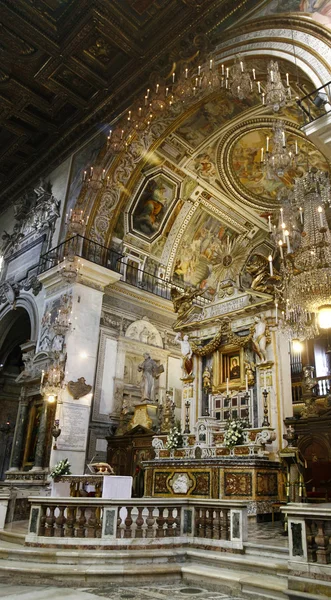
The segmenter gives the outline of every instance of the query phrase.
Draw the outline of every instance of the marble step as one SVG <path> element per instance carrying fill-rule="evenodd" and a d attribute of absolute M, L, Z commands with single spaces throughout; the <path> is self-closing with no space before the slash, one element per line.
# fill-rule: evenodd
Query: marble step
<path fill-rule="evenodd" d="M 1 544 L 1 540 L 12 543 L 22 545 L 24 546 L 26 534 L 20 533 L 4 529 L 5 530 L 0 530 L 0 546 Z"/>
<path fill-rule="evenodd" d="M 288 560 L 286 556 L 277 556 L 276 558 L 258 555 L 252 555 L 218 552 L 189 549 L 187 555 L 190 561 L 196 563 L 210 566 L 218 568 L 231 568 L 246 572 L 252 572 L 269 575 L 276 575 L 280 577 L 287 577 L 288 573 Z"/>
<path fill-rule="evenodd" d="M 223 584 L 243 593 L 251 594 L 254 599 L 261 597 L 264 599 L 277 600 L 288 600 L 287 591 L 287 579 L 282 577 L 263 574 L 254 572 L 250 573 L 246 572 L 236 571 L 232 569 L 222 569 L 193 564 L 195 565 L 182 565 L 182 572 L 183 581 L 191 584 L 211 586 L 220 590 Z"/>
<path fill-rule="evenodd" d="M 173 563 L 160 565 L 154 564 L 152 568 L 150 563 L 140 564 L 139 565 L 132 563 L 128 566 L 114 565 L 70 565 L 62 563 L 60 564 L 47 564 L 36 562 L 33 566 L 31 562 L 20 560 L 21 561 L 7 560 L 0 560 L 0 581 L 5 582 L 15 579 L 15 583 L 37 583 L 48 584 L 59 583 L 70 587 L 78 585 L 81 587 L 82 583 L 94 586 L 101 586 L 111 583 L 148 582 L 157 579 L 164 581 L 180 581 L 181 577 L 181 565 Z"/>
<path fill-rule="evenodd" d="M 266 545 L 254 542 L 248 542 L 244 544 L 245 550 L 245 555 L 252 555 L 262 557 L 282 558 L 287 559 L 289 558 L 289 552 L 288 548 L 279 546 Z"/>

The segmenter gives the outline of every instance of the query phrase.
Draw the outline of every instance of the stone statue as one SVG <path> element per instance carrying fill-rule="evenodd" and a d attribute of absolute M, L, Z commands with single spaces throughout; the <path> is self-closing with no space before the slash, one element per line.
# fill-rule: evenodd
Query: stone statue
<path fill-rule="evenodd" d="M 159 365 L 151 358 L 149 353 L 144 353 L 144 361 L 138 365 L 138 371 L 142 372 L 141 389 L 142 397 L 141 395 L 143 401 L 154 401 L 155 387 L 155 381 L 164 371 L 164 367 L 161 365 Z"/>
<path fill-rule="evenodd" d="M 274 275 L 271 277 L 269 269 L 269 263 L 268 258 L 263 255 L 259 254 L 253 254 L 249 259 L 246 266 L 246 272 L 253 278 L 250 285 L 251 289 L 261 292 L 268 293 L 273 293 L 274 289 L 274 284 L 280 281 L 280 277 L 278 273 L 274 267 Z"/>
<path fill-rule="evenodd" d="M 255 318 L 255 324 L 252 342 L 253 349 L 262 363 L 267 361 L 266 347 L 267 343 L 267 325 L 263 316 L 261 317 L 259 316 Z"/>
<path fill-rule="evenodd" d="M 207 366 L 206 366 L 202 374 L 203 386 L 203 388 L 206 393 L 210 390 L 212 386 L 211 381 L 211 375 L 212 377 L 211 369 Z"/>
<path fill-rule="evenodd" d="M 191 346 L 190 347 L 189 337 L 186 333 L 182 339 L 180 331 L 175 335 L 174 341 L 181 345 L 182 363 L 181 365 L 182 367 L 184 377 L 191 375 L 193 370 L 193 360 L 192 356 L 193 354 Z"/>
<path fill-rule="evenodd" d="M 174 310 L 178 315 L 178 320 L 182 320 L 186 315 L 191 307 L 193 303 L 194 298 L 198 296 L 203 294 L 205 290 L 201 291 L 202 290 L 188 290 L 181 293 L 177 288 L 173 287 L 171 289 L 171 299 L 173 303 Z"/>

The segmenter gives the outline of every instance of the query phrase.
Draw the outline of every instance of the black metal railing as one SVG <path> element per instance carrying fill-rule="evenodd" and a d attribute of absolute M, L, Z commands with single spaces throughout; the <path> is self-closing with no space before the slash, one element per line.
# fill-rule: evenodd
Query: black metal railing
<path fill-rule="evenodd" d="M 176 282 L 165 280 L 138 267 L 121 254 L 112 249 L 101 245 L 93 241 L 76 234 L 41 256 L 38 273 L 40 274 L 56 266 L 70 257 L 76 256 L 85 259 L 121 274 L 121 281 L 152 294 L 163 298 L 167 300 L 171 300 L 171 289 L 175 287 L 180 293 L 184 293 L 186 288 Z M 202 307 L 210 303 L 209 299 L 202 296 L 198 296 L 193 299 L 193 304 Z"/>
<path fill-rule="evenodd" d="M 120 261 L 123 257 L 123 255 L 110 248 L 103 246 L 96 242 L 80 235 L 76 235 L 69 238 L 57 246 L 41 256 L 39 266 L 39 274 L 40 274 L 54 267 L 69 257 L 77 256 L 99 265 L 120 273 Z"/>
<path fill-rule="evenodd" d="M 304 119 L 303 126 L 315 121 L 331 111 L 331 81 L 312 92 L 297 100 L 297 103 L 302 112 Z"/>

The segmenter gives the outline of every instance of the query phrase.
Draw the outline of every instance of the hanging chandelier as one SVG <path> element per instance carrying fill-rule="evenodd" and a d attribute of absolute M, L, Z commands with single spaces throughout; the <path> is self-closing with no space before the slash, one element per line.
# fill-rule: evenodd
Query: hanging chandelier
<path fill-rule="evenodd" d="M 294 147 L 288 145 L 286 139 L 285 125 L 283 121 L 276 121 L 273 126 L 273 135 L 272 140 L 267 135 L 266 142 L 266 148 L 261 148 L 261 163 L 264 167 L 268 179 L 275 179 L 275 177 L 282 177 L 289 169 L 294 167 L 296 164 L 298 153 L 298 144 L 296 140 Z"/>
<path fill-rule="evenodd" d="M 278 62 L 273 60 L 269 62 L 267 69 L 267 80 L 265 90 L 261 95 L 262 99 L 262 104 L 266 105 L 272 108 L 273 112 L 278 112 L 291 98 L 291 91 L 289 83 L 289 74 L 286 72 L 286 88 L 283 84 L 279 70 Z"/>
<path fill-rule="evenodd" d="M 64 294 L 61 298 L 59 310 L 52 327 L 54 331 L 55 335 L 60 335 L 65 336 L 71 328 L 72 299 L 69 294 Z"/>
<path fill-rule="evenodd" d="M 276 293 L 285 307 L 284 312 L 285 327 L 289 330 L 289 335 L 300 339 L 314 337 L 317 332 L 317 323 L 320 328 L 331 328 L 331 234 L 325 214 L 325 208 L 331 205 L 330 181 L 327 173 L 322 172 L 312 168 L 301 178 L 295 180 L 294 195 L 281 206 L 278 226 L 274 227 L 274 239 L 279 249 L 281 264 L 280 272 L 282 281 L 280 289 Z"/>
<path fill-rule="evenodd" d="M 230 90 L 233 96 L 241 100 L 248 98 L 251 94 L 253 90 L 253 83 L 250 75 L 246 68 L 244 60 L 242 57 L 238 56 L 235 61 L 235 62 L 230 71 L 226 69 L 227 79 L 230 74 L 230 83 L 225 87 L 229 87 Z M 255 80 L 255 69 L 253 69 L 253 77 Z"/>
<path fill-rule="evenodd" d="M 65 372 L 66 354 L 63 352 L 55 351 L 50 354 L 51 363 L 46 371 L 42 371 L 40 386 L 40 393 L 46 397 L 50 403 L 54 402 L 59 396 L 64 384 Z"/>

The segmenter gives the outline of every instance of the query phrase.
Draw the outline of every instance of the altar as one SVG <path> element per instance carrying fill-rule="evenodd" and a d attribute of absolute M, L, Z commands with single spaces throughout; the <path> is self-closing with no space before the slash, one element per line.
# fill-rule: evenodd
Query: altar
<path fill-rule="evenodd" d="M 123 476 L 95 474 L 89 475 L 64 475 L 60 477 L 58 481 L 52 481 L 51 492 L 51 497 L 93 497 L 109 499 L 119 499 L 131 498 L 132 494 L 132 486 L 133 478 L 129 476 Z"/>

